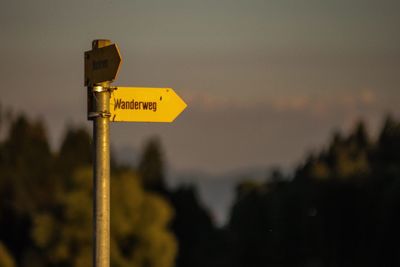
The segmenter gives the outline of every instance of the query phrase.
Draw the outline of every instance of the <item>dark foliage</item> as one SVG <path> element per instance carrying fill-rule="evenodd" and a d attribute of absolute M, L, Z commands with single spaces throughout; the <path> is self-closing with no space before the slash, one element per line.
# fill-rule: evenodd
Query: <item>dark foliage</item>
<path fill-rule="evenodd" d="M 224 267 L 296 266 L 400 266 L 399 226 L 400 222 L 400 123 L 388 116 L 376 141 L 371 139 L 364 124 L 360 122 L 350 134 L 335 133 L 330 144 L 320 152 L 312 154 L 299 166 L 290 178 L 276 170 L 262 183 L 244 181 L 237 185 L 235 197 L 227 225 L 221 228 L 216 227 L 193 186 L 181 186 L 172 191 L 166 186 L 164 161 L 160 142 L 153 138 L 145 146 L 137 171 L 121 168 L 113 161 L 112 200 L 112 266 L 195 267 L 199 266 Z M 50 150 L 44 125 L 39 121 L 33 122 L 22 116 L 9 120 L 8 133 L 0 146 L 0 266 L 10 267 L 21 266 L 87 266 L 91 264 L 91 167 L 92 159 L 90 135 L 83 128 L 69 128 L 57 154 Z"/>

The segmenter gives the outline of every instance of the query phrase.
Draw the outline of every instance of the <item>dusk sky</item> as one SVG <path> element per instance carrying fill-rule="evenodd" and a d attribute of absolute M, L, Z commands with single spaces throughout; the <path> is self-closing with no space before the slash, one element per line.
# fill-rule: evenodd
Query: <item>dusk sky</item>
<path fill-rule="evenodd" d="M 91 49 L 92 39 L 107 38 L 118 44 L 123 60 L 119 75 L 113 85 L 157 87 L 172 87 L 189 105 L 182 115 L 172 124 L 128 123 L 112 124 L 111 141 L 117 151 L 127 150 L 140 151 L 145 141 L 152 136 L 159 136 L 165 150 L 169 168 L 175 171 L 190 171 L 199 170 L 214 174 L 259 166 L 281 165 L 286 169 L 300 163 L 307 153 L 326 144 L 335 129 L 348 131 L 359 118 L 364 118 L 373 134 L 380 127 L 386 114 L 400 115 L 400 33 L 400 1 L 348 1 L 226 0 L 211 1 L 175 0 L 146 0 L 102 1 L 98 0 L 40 1 L 1 0 L 0 16 L 1 52 L 0 70 L 1 84 L 1 104 L 16 111 L 23 111 L 32 118 L 42 117 L 46 123 L 53 148 L 57 148 L 68 124 L 83 125 L 91 130 L 91 123 L 86 120 L 86 90 L 83 84 L 83 52 Z"/>

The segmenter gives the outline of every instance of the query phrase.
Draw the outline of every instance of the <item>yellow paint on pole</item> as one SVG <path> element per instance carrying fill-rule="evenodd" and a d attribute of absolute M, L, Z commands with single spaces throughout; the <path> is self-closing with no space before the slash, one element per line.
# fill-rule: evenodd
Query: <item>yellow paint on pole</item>
<path fill-rule="evenodd" d="M 110 109 L 111 114 L 110 121 L 113 122 L 172 122 L 187 106 L 185 102 L 177 95 L 173 89 L 169 88 L 155 88 L 133 87 L 118 87 L 111 92 Z"/>

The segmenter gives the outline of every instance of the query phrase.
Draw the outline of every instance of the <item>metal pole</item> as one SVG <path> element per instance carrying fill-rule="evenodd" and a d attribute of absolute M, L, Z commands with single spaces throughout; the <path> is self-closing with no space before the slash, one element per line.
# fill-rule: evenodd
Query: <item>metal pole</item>
<path fill-rule="evenodd" d="M 94 243 L 93 256 L 93 267 L 110 267 L 110 150 L 109 127 L 109 103 L 110 99 L 109 82 L 93 85 L 93 98 L 95 111 L 98 115 L 93 119 L 94 161 L 94 169 L 93 208 L 94 214 L 93 221 L 94 227 L 93 239 Z M 100 48 L 111 44 L 110 40 L 94 40 L 92 44 L 92 49 Z"/>

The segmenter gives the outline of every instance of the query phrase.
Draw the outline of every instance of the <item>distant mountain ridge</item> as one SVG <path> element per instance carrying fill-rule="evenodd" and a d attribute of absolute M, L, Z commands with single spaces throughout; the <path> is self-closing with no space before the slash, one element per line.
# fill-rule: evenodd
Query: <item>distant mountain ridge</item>
<path fill-rule="evenodd" d="M 271 173 L 275 168 L 266 166 L 255 166 L 228 171 L 218 174 L 211 174 L 205 171 L 197 170 L 182 171 L 170 170 L 167 175 L 167 184 L 172 190 L 181 186 L 194 186 L 198 192 L 200 201 L 211 214 L 216 225 L 221 226 L 225 225 L 229 216 L 230 209 L 234 199 L 235 193 L 235 188 L 241 181 L 250 180 L 262 183 L 267 181 L 271 177 Z M 137 150 L 131 147 L 117 147 L 115 150 L 115 156 L 117 163 L 131 167 L 135 169 L 140 155 Z"/>
<path fill-rule="evenodd" d="M 250 180 L 262 183 L 270 179 L 273 168 L 269 167 L 259 167 L 251 167 L 234 171 L 230 171 L 219 175 L 214 175 L 201 171 L 191 171 L 171 173 L 167 178 L 168 184 L 171 188 L 187 185 L 194 185 L 198 191 L 200 200 L 211 213 L 212 216 L 216 225 L 221 226 L 225 225 L 228 221 L 229 214 L 235 195 L 235 188 L 241 181 Z"/>

